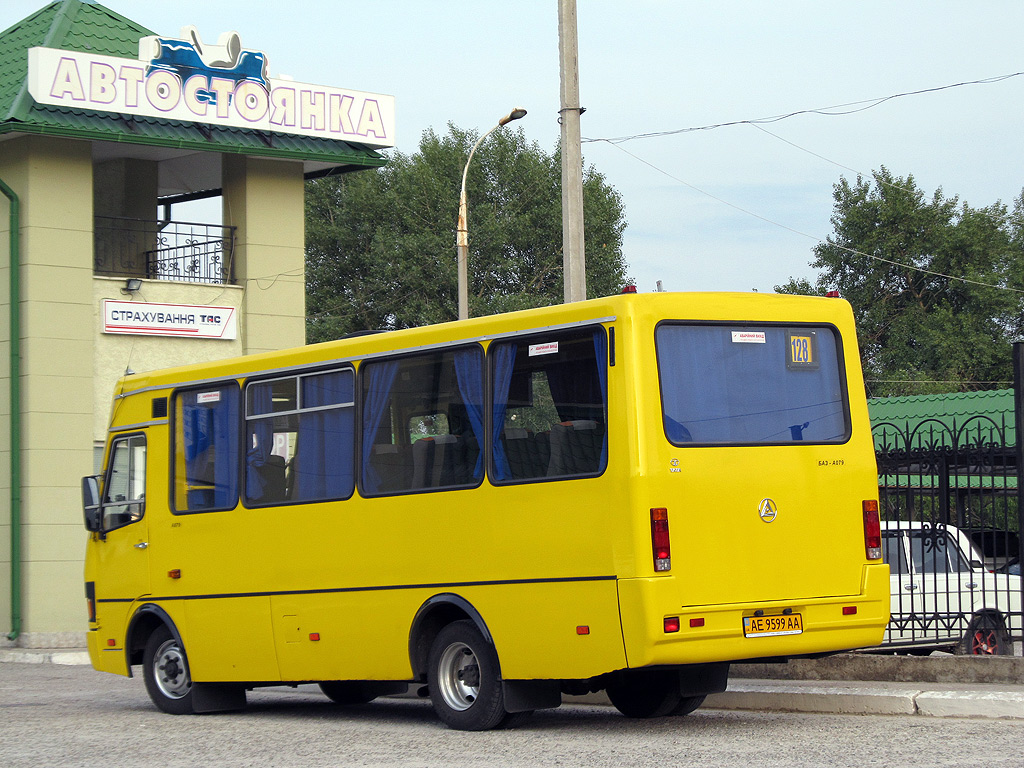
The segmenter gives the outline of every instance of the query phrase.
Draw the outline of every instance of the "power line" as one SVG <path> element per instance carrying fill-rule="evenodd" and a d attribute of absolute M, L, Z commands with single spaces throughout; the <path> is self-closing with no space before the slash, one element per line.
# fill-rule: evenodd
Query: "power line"
<path fill-rule="evenodd" d="M 960 276 L 955 276 L 937 272 L 913 265 L 888 259 L 878 255 L 870 254 L 820 238 L 763 216 L 710 193 L 676 176 L 631 152 L 618 144 L 609 142 L 618 149 L 643 164 L 677 182 L 740 212 L 820 244 L 826 244 L 848 253 L 929 275 L 974 285 L 1024 294 L 1024 290 L 977 281 Z"/>
<path fill-rule="evenodd" d="M 801 115 L 814 114 L 825 116 L 842 116 L 864 111 L 896 99 L 968 86 L 994 83 L 1024 75 L 1023 71 L 991 77 L 895 94 L 887 96 L 813 109 L 805 109 L 777 115 L 752 119 L 723 122 L 701 126 L 607 138 L 582 138 L 584 143 L 601 142 L 617 144 L 635 140 L 661 137 L 699 131 L 712 130 L 728 126 L 765 124 L 777 122 Z"/>

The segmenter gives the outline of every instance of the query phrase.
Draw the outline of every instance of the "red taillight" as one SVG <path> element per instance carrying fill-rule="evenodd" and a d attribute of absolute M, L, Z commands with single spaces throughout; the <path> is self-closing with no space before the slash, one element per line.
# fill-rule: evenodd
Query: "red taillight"
<path fill-rule="evenodd" d="M 866 553 L 868 560 L 878 560 L 882 558 L 881 541 L 881 532 L 878 509 L 878 502 L 874 500 L 864 500 L 862 504 L 863 510 L 864 530 Z"/>
<path fill-rule="evenodd" d="M 664 619 L 664 633 L 677 633 L 680 629 L 680 621 L 679 617 L 669 617 Z"/>
<path fill-rule="evenodd" d="M 650 510 L 651 516 L 651 528 L 654 568 L 656 573 L 671 570 L 671 551 L 667 508 L 653 508 Z"/>

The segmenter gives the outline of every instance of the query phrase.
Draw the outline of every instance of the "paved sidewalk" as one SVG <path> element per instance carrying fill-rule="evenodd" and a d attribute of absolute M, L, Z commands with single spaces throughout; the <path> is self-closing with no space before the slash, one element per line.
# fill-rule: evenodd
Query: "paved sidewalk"
<path fill-rule="evenodd" d="M 704 708 L 825 714 L 865 714 L 1024 720 L 1024 680 L 1017 681 L 1015 668 L 1011 678 L 997 683 L 909 682 L 802 679 L 731 678 L 726 692 L 708 696 Z M 46 663 L 70 665 L 89 665 L 87 651 L 75 649 L 0 649 L 0 663 Z M 892 666 L 895 662 L 882 657 L 878 660 L 850 655 L 821 661 L 829 667 L 856 665 L 859 672 L 867 673 L 866 664 L 876 669 L 881 665 Z M 566 696 L 565 702 L 611 706 L 603 692 L 586 696 Z M 922 673 L 921 660 L 908 659 L 898 667 Z M 807 662 L 806 668 L 821 670 L 824 665 Z M 793 662 L 791 670 L 799 673 L 801 664 Z M 755 669 L 747 665 L 738 665 L 745 671 Z M 937 658 L 929 666 L 936 667 Z M 775 665 L 783 669 L 791 665 Z M 987 662 L 974 660 L 974 664 Z"/>

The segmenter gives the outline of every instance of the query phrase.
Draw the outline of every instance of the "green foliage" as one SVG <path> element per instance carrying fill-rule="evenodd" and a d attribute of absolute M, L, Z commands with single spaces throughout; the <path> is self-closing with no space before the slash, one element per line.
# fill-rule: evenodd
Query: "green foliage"
<path fill-rule="evenodd" d="M 833 235 L 814 248 L 815 258 L 810 264 L 821 271 L 814 285 L 801 278 L 776 287 L 776 292 L 820 295 L 835 289 L 853 305 L 869 394 L 879 396 L 1003 388 L 1012 380 L 1011 344 L 1024 331 L 1024 274 L 1024 193 L 1010 214 L 1002 203 L 975 209 L 937 190 L 929 199 L 916 185 L 913 176 L 895 177 L 884 167 L 873 174 L 873 183 L 860 177 L 852 184 L 843 178 L 834 187 Z"/>
<path fill-rule="evenodd" d="M 306 197 L 307 341 L 326 341 L 355 331 L 404 328 L 453 320 L 457 317 L 456 219 L 463 167 L 478 134 L 449 125 L 449 133 L 441 138 L 432 131 L 425 132 L 415 155 L 394 154 L 385 168 L 307 182 Z M 527 144 L 522 131 L 496 130 L 477 150 L 468 173 L 469 289 L 471 317 L 559 303 L 563 300 L 560 154 L 545 154 L 536 143 Z M 617 293 L 626 280 L 621 238 L 626 224 L 620 195 L 591 167 L 584 173 L 584 204 L 588 297 Z"/>

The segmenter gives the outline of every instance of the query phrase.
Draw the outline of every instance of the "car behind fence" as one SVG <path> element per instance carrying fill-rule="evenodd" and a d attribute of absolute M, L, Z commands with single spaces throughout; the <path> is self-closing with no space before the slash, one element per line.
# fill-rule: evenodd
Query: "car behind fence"
<path fill-rule="evenodd" d="M 870 402 L 878 468 L 884 556 L 891 569 L 891 617 L 883 647 L 917 654 L 943 647 L 967 654 L 998 655 L 1012 653 L 1012 640 L 1021 640 L 1023 633 L 1021 562 L 1024 506 L 1021 502 L 1022 447 L 1019 438 L 1021 391 L 1019 374 L 1015 389 L 899 398 L 875 398 Z M 1014 348 L 1015 365 L 1022 357 L 1019 343 Z"/>

